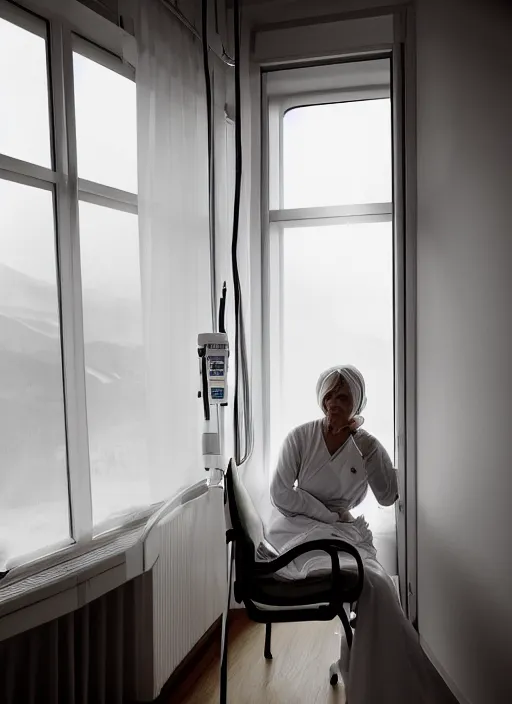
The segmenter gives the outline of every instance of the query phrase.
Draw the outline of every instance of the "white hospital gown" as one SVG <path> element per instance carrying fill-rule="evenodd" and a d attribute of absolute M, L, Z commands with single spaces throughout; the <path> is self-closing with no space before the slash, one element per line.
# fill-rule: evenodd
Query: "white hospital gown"
<path fill-rule="evenodd" d="M 344 637 L 341 646 L 340 666 L 350 704 L 381 704 L 389 701 L 396 704 L 443 704 L 450 701 L 437 674 L 421 649 L 416 632 L 403 613 L 392 581 L 377 561 L 371 532 L 363 516 L 349 522 L 341 522 L 339 514 L 344 514 L 350 520 L 349 510 L 361 503 L 370 487 L 381 505 L 392 505 L 398 497 L 397 474 L 387 453 L 380 443 L 364 430 L 358 430 L 334 455 L 330 455 L 323 436 L 322 419 L 301 426 L 292 431 L 285 440 L 271 486 L 271 498 L 275 509 L 265 532 L 269 544 L 280 553 L 307 541 L 331 537 L 342 539 L 358 548 L 365 565 L 365 582 L 358 606 L 358 621 L 350 658 Z M 281 579 L 295 579 L 330 569 L 330 558 L 324 553 L 311 553 L 296 560 L 278 573 Z M 341 557 L 341 567 L 353 566 L 353 559 Z"/>

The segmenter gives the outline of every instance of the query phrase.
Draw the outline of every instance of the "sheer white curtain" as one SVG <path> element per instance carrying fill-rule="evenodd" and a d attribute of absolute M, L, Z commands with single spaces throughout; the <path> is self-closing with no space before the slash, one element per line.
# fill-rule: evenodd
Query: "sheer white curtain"
<path fill-rule="evenodd" d="M 148 438 L 152 500 L 164 499 L 205 476 L 201 453 L 202 416 L 197 394 L 199 386 L 197 348 L 197 333 L 211 329 L 209 228 L 208 223 L 207 137 L 205 89 L 200 43 L 159 0 L 144 0 L 140 5 L 137 30 L 138 52 L 137 82 L 139 198 L 139 215 L 143 309 L 147 360 Z"/>

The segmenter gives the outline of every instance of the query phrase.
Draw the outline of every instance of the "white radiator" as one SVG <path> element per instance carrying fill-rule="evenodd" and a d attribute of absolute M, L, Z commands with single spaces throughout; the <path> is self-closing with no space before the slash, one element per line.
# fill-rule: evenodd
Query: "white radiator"
<path fill-rule="evenodd" d="M 116 566 L 98 574 L 78 587 L 78 591 L 92 599 L 78 609 L 76 598 L 70 598 L 76 588 L 51 597 L 59 600 L 60 617 L 44 616 L 45 599 L 30 606 L 41 624 L 29 630 L 14 629 L 17 635 L 0 641 L 0 703 L 5 704 L 122 704 L 127 701 L 148 702 L 157 697 L 162 687 L 183 659 L 222 613 L 226 591 L 226 561 L 223 489 L 202 487 L 184 494 L 162 510 L 142 536 L 138 552 L 143 559 L 135 559 L 126 552 L 126 561 L 118 560 Z M 18 618 L 15 612 L 6 618 Z"/>
<path fill-rule="evenodd" d="M 146 570 L 150 564 L 151 585 L 145 588 L 151 593 L 146 595 L 146 615 L 152 617 L 151 635 L 148 629 L 148 618 L 146 618 L 146 638 L 151 638 L 153 655 L 152 670 L 152 691 L 139 692 L 138 701 L 150 701 L 158 695 L 162 687 L 179 664 L 223 612 L 227 590 L 224 503 L 223 490 L 218 486 L 179 506 L 163 519 L 151 530 L 145 542 L 145 560 Z M 152 603 L 150 611 L 148 607 L 148 595 Z"/>

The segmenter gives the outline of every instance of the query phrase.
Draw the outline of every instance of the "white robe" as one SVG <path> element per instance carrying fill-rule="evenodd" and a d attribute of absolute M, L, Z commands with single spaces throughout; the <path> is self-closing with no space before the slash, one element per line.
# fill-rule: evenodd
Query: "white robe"
<path fill-rule="evenodd" d="M 365 582 L 358 606 L 358 620 L 351 654 L 342 636 L 339 667 L 347 689 L 347 697 L 351 704 L 440 704 L 451 701 L 442 682 L 420 647 L 417 633 L 403 614 L 393 583 L 377 561 L 371 532 L 363 516 L 352 521 L 348 512 L 362 501 L 369 485 L 380 504 L 391 505 L 398 497 L 397 475 L 388 455 L 380 443 L 364 430 L 358 430 L 334 455 L 330 455 L 323 436 L 322 421 L 318 420 L 299 427 L 292 431 L 285 440 L 271 485 L 271 498 L 275 509 L 265 532 L 267 540 L 276 551 L 281 553 L 300 543 L 330 537 L 342 539 L 358 548 L 365 565 Z M 330 557 L 323 553 L 311 553 L 298 559 L 278 573 L 281 579 L 295 579 L 331 569 Z M 340 557 L 341 568 L 354 564 L 353 558 Z"/>

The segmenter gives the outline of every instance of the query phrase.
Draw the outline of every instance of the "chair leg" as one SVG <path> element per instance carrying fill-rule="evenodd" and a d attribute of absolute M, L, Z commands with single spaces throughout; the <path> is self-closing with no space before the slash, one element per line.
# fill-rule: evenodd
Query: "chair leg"
<path fill-rule="evenodd" d="M 228 632 L 228 614 L 226 611 L 223 615 L 222 624 L 221 656 L 220 675 L 220 704 L 227 704 L 227 654 Z"/>
<path fill-rule="evenodd" d="M 357 615 L 358 607 L 357 602 L 353 604 L 351 606 L 351 612 L 355 614 L 354 615 L 350 620 L 350 624 L 352 628 L 354 630 L 357 624 Z"/>
<path fill-rule="evenodd" d="M 340 609 L 339 617 L 343 626 L 347 640 L 349 648 L 352 648 L 353 635 L 352 631 L 347 614 L 344 608 Z"/>
<path fill-rule="evenodd" d="M 220 704 L 227 704 L 227 684 L 228 644 L 229 610 L 231 598 L 233 567 L 234 556 L 232 543 L 228 543 L 227 547 L 228 569 L 228 588 L 227 601 L 222 620 L 221 651 L 220 680 Z"/>
<path fill-rule="evenodd" d="M 264 656 L 266 660 L 272 660 L 273 657 L 271 651 L 271 636 L 272 624 L 268 622 L 265 627 L 265 637 Z"/>
<path fill-rule="evenodd" d="M 330 666 L 329 673 L 329 679 L 331 687 L 336 687 L 339 681 L 338 663 L 336 662 Z"/>
<path fill-rule="evenodd" d="M 348 660 L 346 663 L 343 653 L 340 651 L 340 659 L 331 665 L 329 672 L 329 678 L 330 684 L 333 688 L 338 684 L 340 673 L 345 684 L 347 683 L 347 676 L 348 672 L 343 669 L 348 667 Z M 343 626 L 349 651 L 346 655 L 350 655 L 350 650 L 352 646 L 353 636 L 352 629 L 349 620 L 350 609 L 343 606 L 339 613 L 339 617 Z M 343 641 L 341 645 L 343 649 Z"/>

